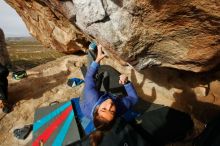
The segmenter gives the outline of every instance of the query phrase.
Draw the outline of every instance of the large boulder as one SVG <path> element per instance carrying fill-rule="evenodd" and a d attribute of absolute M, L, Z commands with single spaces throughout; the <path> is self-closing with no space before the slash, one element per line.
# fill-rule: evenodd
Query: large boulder
<path fill-rule="evenodd" d="M 103 45 L 112 57 L 114 57 L 122 63 L 127 64 L 128 63 L 139 70 L 153 66 L 169 67 L 196 72 L 200 72 L 209 70 L 216 66 L 220 61 L 220 43 L 219 39 L 220 31 L 220 1 L 200 0 L 184 0 L 180 1 L 162 0 L 150 0 L 146 1 L 134 0 L 104 0 L 100 1 L 94 0 L 30 0 L 26 1 L 20 0 L 6 0 L 18 13 L 22 18 L 26 24 L 31 34 L 41 41 L 45 46 L 53 48 L 66 53 L 72 53 L 88 46 L 88 41 L 94 39 Z"/>
<path fill-rule="evenodd" d="M 0 27 L 0 64 L 4 65 L 5 66 L 9 66 L 11 63 L 9 57 L 9 56 L 6 45 L 4 33 L 2 29 Z"/>

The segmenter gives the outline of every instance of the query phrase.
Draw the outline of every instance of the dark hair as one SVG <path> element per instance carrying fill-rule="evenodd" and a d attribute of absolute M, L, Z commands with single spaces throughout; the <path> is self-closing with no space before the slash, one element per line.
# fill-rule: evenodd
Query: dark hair
<path fill-rule="evenodd" d="M 100 130 L 95 130 L 97 131 L 93 131 L 90 135 L 89 137 L 90 139 L 90 145 L 93 146 L 98 146 L 98 145 L 101 141 L 104 135 L 104 132 Z"/>
<path fill-rule="evenodd" d="M 94 119 L 93 117 L 94 126 L 96 127 L 96 131 L 92 132 L 89 137 L 90 137 L 90 142 L 91 146 L 98 146 L 98 145 L 101 141 L 103 137 L 105 132 L 111 129 L 115 121 L 115 117 L 117 116 L 114 116 L 113 120 L 109 121 L 108 121 L 103 118 L 99 116 L 98 111 L 98 107 L 97 107 L 94 112 L 93 115 Z"/>

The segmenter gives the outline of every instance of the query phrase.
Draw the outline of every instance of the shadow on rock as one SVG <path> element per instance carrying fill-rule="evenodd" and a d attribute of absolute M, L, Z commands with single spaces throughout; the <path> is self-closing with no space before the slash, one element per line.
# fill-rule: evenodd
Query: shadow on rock
<path fill-rule="evenodd" d="M 152 67 L 154 68 L 146 69 L 139 72 L 144 76 L 142 81 L 139 84 L 133 70 L 131 73 L 132 82 L 139 87 L 137 90 L 140 95 L 143 99 L 148 99 L 148 101 L 153 102 L 157 98 L 157 94 L 161 96 L 162 93 L 156 93 L 158 92 L 157 88 L 152 88 L 152 95 L 146 95 L 142 88 L 146 79 L 150 80 L 157 85 L 164 88 L 170 91 L 164 91 L 172 93 L 170 99 L 174 101 L 172 105 L 173 108 L 180 109 L 186 112 L 192 113 L 199 121 L 205 122 L 216 115 L 216 114 L 220 112 L 220 97 L 220 93 L 217 88 L 220 87 L 220 75 L 219 68 L 215 68 L 215 69 L 208 72 L 196 73 L 168 68 L 164 68 Z"/>
<path fill-rule="evenodd" d="M 9 101 L 14 104 L 19 101 L 24 99 L 27 100 L 33 98 L 37 98 L 42 97 L 45 92 L 50 90 L 59 85 L 65 83 L 68 75 L 69 74 L 65 71 L 62 71 L 62 72 L 49 76 L 38 77 L 34 77 L 28 76 L 28 77 L 23 79 L 17 83 L 14 83 L 10 84 L 9 89 Z"/>
<path fill-rule="evenodd" d="M 135 74 L 135 71 L 133 70 L 131 70 L 131 79 L 132 83 L 136 86 L 135 88 L 137 91 L 139 96 L 141 96 L 141 99 L 145 100 L 146 99 L 148 100 L 146 101 L 152 102 L 156 99 L 157 95 L 155 88 L 156 87 L 152 87 L 151 91 L 152 89 L 152 91 L 151 95 L 147 95 L 144 93 L 144 89 L 139 87 L 143 87 L 143 86 L 146 81 L 147 78 L 148 80 L 148 76 L 144 74 L 144 76 L 141 82 L 139 83 Z"/>
<path fill-rule="evenodd" d="M 202 121 L 204 123 L 206 123 L 214 117 L 220 114 L 220 106 L 213 104 L 205 102 L 199 101 L 196 96 L 194 92 L 192 90 L 188 89 L 184 89 L 183 92 L 179 93 L 174 93 L 175 101 L 176 101 L 173 105 L 175 108 L 175 104 L 182 104 L 183 106 L 184 107 L 190 109 L 189 113 L 190 112 L 191 112 L 197 120 Z"/>

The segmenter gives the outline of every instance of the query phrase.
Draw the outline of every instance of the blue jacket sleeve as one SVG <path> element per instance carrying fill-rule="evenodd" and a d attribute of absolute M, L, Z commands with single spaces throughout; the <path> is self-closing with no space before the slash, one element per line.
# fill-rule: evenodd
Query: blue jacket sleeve
<path fill-rule="evenodd" d="M 87 99 L 89 98 L 95 101 L 99 100 L 98 99 L 98 92 L 96 88 L 96 84 L 94 80 L 96 74 L 100 65 L 94 61 L 93 61 L 90 66 L 88 70 L 87 71 L 85 78 L 85 83 L 84 94 L 84 98 Z"/>
<path fill-rule="evenodd" d="M 129 84 L 125 84 L 124 86 L 127 93 L 127 96 L 123 97 L 122 96 L 122 101 L 124 105 L 126 108 L 127 109 L 129 109 L 136 104 L 138 100 L 138 96 L 135 89 L 132 84 L 133 83 L 127 83 Z"/>
<path fill-rule="evenodd" d="M 97 72 L 100 65 L 94 61 L 93 61 L 89 68 L 88 68 L 85 78 L 85 85 L 84 90 L 83 101 L 82 106 L 84 106 L 80 108 L 82 108 L 82 110 L 87 117 L 89 117 L 91 116 L 91 112 L 93 107 L 96 103 L 99 98 L 99 93 L 96 88 L 96 84 L 94 78 Z"/>

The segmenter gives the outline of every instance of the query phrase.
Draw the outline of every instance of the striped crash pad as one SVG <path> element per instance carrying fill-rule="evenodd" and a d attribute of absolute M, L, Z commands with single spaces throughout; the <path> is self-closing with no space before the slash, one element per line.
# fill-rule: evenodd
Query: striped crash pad
<path fill-rule="evenodd" d="M 70 144 L 76 141 L 80 140 L 80 136 L 74 113 L 73 107 L 71 101 L 67 101 L 69 102 L 61 103 L 55 105 L 44 107 L 37 109 L 34 116 L 33 135 L 33 141 L 32 145 L 35 146 L 43 145 L 44 146 L 62 146 Z"/>

